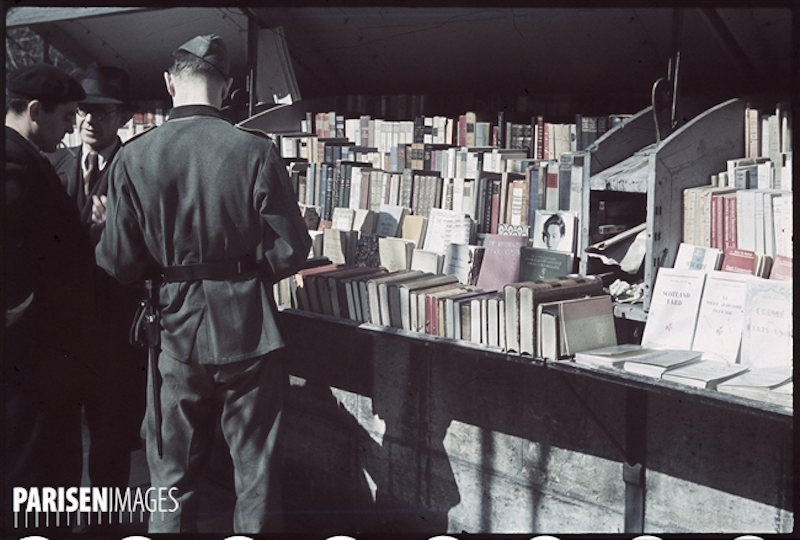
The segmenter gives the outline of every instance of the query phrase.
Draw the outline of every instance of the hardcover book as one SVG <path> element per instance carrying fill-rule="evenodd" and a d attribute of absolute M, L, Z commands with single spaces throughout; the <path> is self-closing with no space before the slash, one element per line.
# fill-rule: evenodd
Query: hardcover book
<path fill-rule="evenodd" d="M 518 275 L 519 271 L 520 249 L 528 243 L 528 236 L 510 236 L 494 234 L 487 234 L 484 240 L 484 247 L 483 260 L 478 275 L 477 286 L 487 290 L 502 290 L 505 285 L 519 281 Z"/>
<path fill-rule="evenodd" d="M 390 289 L 390 299 L 393 300 L 393 291 L 396 291 L 397 302 L 390 305 L 391 325 L 396 327 L 395 322 L 398 322 L 397 327 L 407 330 L 414 330 L 412 323 L 412 299 L 414 293 L 421 292 L 424 294 L 424 290 L 451 284 L 457 283 L 455 276 L 423 274 L 419 278 L 407 281 L 403 281 L 391 284 Z"/>
<path fill-rule="evenodd" d="M 380 267 L 379 240 L 379 236 L 372 234 L 361 234 L 356 243 L 356 252 L 354 258 L 354 264 L 357 266 Z"/>
<path fill-rule="evenodd" d="M 550 360 L 557 360 L 573 356 L 580 351 L 613 346 L 617 344 L 612 302 L 609 295 L 596 296 L 540 303 L 537 307 L 537 353 L 540 357 Z"/>
<path fill-rule="evenodd" d="M 548 301 L 598 295 L 603 294 L 603 286 L 601 276 L 589 276 L 573 275 L 530 282 L 519 282 L 506 285 L 503 289 L 506 314 L 506 337 L 507 349 L 532 356 L 536 354 L 536 307 L 538 303 Z"/>
<path fill-rule="evenodd" d="M 573 252 L 564 252 L 531 247 L 529 246 L 521 246 L 520 251 L 519 270 L 518 281 L 534 281 L 549 278 L 564 276 L 574 273 L 575 259 Z"/>

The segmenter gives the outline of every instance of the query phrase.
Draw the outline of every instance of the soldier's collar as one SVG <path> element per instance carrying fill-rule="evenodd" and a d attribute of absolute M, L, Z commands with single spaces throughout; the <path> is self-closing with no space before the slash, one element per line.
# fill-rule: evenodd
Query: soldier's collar
<path fill-rule="evenodd" d="M 201 105 L 184 105 L 173 108 L 169 114 L 169 119 L 180 118 L 202 115 L 203 116 L 212 116 L 224 119 L 220 110 L 210 105 Z"/>

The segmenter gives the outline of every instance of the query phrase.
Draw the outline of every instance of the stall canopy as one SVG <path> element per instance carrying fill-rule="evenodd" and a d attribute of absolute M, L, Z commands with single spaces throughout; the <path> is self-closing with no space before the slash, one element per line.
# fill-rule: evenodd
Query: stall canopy
<path fill-rule="evenodd" d="M 82 68 L 92 63 L 118 65 L 131 73 L 133 98 L 138 100 L 167 99 L 162 74 L 168 64 L 171 52 L 178 46 L 195 35 L 213 33 L 221 35 L 228 45 L 231 53 L 231 71 L 238 85 L 243 86 L 247 71 L 247 17 L 240 9 L 226 8 L 179 8 L 161 9 L 88 7 L 84 8 L 38 7 L 20 7 L 9 10 L 6 19 L 6 27 L 27 26 Z"/>
<path fill-rule="evenodd" d="M 599 7 L 588 2 L 565 8 L 520 7 L 520 3 L 472 3 L 457 7 L 407 7 L 397 3 L 386 5 L 319 3 L 310 7 L 301 2 L 262 7 L 253 2 L 252 7 L 100 8 L 17 7 L 8 11 L 7 26 L 26 25 L 82 66 L 94 61 L 121 65 L 131 71 L 138 98 L 165 97 L 160 74 L 172 49 L 195 34 L 216 32 L 222 36 L 232 49 L 234 86 L 244 88 L 247 71 L 248 21 L 256 20 L 261 27 L 281 26 L 303 98 L 356 94 L 417 93 L 466 94 L 500 88 L 512 95 L 544 93 L 648 95 L 654 80 L 667 74 L 669 61 L 679 48 L 683 87 L 727 92 L 747 86 L 785 90 L 791 82 L 792 9 L 767 7 L 712 7 L 710 2 L 683 9 L 664 7 Z"/>

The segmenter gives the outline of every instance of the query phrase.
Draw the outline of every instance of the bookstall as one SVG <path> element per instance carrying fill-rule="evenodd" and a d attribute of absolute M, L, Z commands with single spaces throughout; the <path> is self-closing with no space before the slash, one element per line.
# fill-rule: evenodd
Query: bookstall
<path fill-rule="evenodd" d="M 760 221 L 762 244 L 741 251 L 781 264 L 791 298 L 791 144 L 790 57 L 791 23 L 797 8 L 734 9 L 522 8 L 501 2 L 490 10 L 343 6 L 190 9 L 195 31 L 220 31 L 236 45 L 235 86 L 249 95 L 241 126 L 270 133 L 281 151 L 315 245 L 307 268 L 274 287 L 290 342 L 291 387 L 281 436 L 285 457 L 284 503 L 289 530 L 328 534 L 556 533 L 781 533 L 794 531 L 796 457 L 791 373 L 777 396 L 767 390 L 757 399 L 715 389 L 718 381 L 701 387 L 616 366 L 577 362 L 575 354 L 617 344 L 640 346 L 652 312 L 659 270 L 673 268 L 684 244 L 699 255 L 719 251 L 714 264 L 691 259 L 703 271 L 722 271 L 721 253 L 737 249 L 735 244 L 689 243 L 687 219 L 711 220 L 710 193 L 704 214 L 687 211 L 687 191 L 702 187 L 775 192 L 774 219 Z M 83 64 L 96 48 L 102 62 L 159 72 L 141 61 L 170 50 L 163 40 L 127 40 L 134 26 L 176 28 L 182 9 L 88 8 L 87 19 L 34 16 L 30 26 L 59 46 L 77 48 Z M 566 318 L 564 302 L 600 298 L 589 322 Z M 150 72 L 137 87 L 142 104 L 163 101 Z M 165 110 L 142 112 L 132 131 L 164 121 Z M 775 326 L 782 346 L 792 341 L 790 326 Z M 279 70 L 281 91 L 267 84 L 267 73 Z M 777 345 L 775 362 L 792 364 Z M 537 88 L 519 87 L 534 72 Z M 769 282 L 769 267 L 750 272 Z M 780 325 L 788 318 L 783 311 L 769 314 Z M 739 317 L 737 339 L 743 340 L 744 317 Z"/>

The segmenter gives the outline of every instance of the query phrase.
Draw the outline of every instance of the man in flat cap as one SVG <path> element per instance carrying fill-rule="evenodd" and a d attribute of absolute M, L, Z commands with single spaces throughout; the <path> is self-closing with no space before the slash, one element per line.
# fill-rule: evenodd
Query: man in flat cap
<path fill-rule="evenodd" d="M 95 338 L 86 344 L 89 358 L 95 360 L 79 370 L 80 396 L 89 432 L 88 477 L 92 486 L 126 488 L 130 471 L 130 451 L 140 447 L 139 430 L 144 413 L 146 380 L 145 373 L 147 351 L 129 343 L 129 331 L 140 300 L 144 294 L 141 286 L 123 285 L 96 266 L 93 249 L 89 255 L 90 272 L 84 277 L 95 288 L 96 302 L 92 305 L 85 304 L 84 320 L 95 330 Z M 72 148 L 61 148 L 48 156 L 59 174 L 62 184 L 80 213 L 85 232 L 94 246 L 99 239 L 103 225 L 92 220 L 92 199 L 107 196 L 109 165 L 122 144 L 117 131 L 131 119 L 128 73 L 123 68 L 91 64 L 79 81 L 87 96 L 79 102 L 75 121 L 82 143 Z M 89 526 L 94 530 L 111 528 L 113 523 L 96 521 Z"/>
<path fill-rule="evenodd" d="M 66 194 L 54 169 L 42 152 L 53 151 L 66 133 L 72 131 L 77 103 L 86 96 L 78 82 L 53 65 L 40 64 L 20 68 L 10 74 L 6 83 L 6 149 L 3 181 L 5 197 L 2 219 L 3 243 L 2 278 L 2 298 L 5 315 L 3 329 L 3 447 L 4 479 L 2 512 L 7 535 L 36 528 L 35 522 L 25 523 L 25 515 L 12 513 L 12 487 L 80 487 L 82 462 L 80 411 L 74 391 L 76 366 L 85 361 L 80 352 L 88 322 L 81 319 L 79 306 L 94 301 L 80 276 L 84 274 L 92 248 L 82 228 L 76 206 Z M 38 527 L 55 527 L 55 521 L 40 520 Z"/>
<path fill-rule="evenodd" d="M 158 360 L 161 423 L 159 427 L 149 384 L 146 419 L 146 447 L 152 487 L 170 493 L 178 502 L 173 507 L 168 497 L 160 510 L 150 514 L 149 532 L 194 532 L 197 526 L 198 486 L 208 461 L 216 426 L 220 426 L 233 462 L 237 497 L 232 526 L 236 533 L 258 533 L 276 530 L 280 521 L 276 441 L 288 376 L 278 352 L 284 345 L 273 294 L 273 284 L 301 268 L 310 249 L 310 239 L 284 165 L 274 143 L 266 136 L 236 128 L 223 118 L 219 109 L 232 84 L 227 46 L 217 34 L 194 37 L 172 53 L 172 63 L 163 77 L 174 104 L 166 123 L 126 142 L 111 164 L 106 225 L 96 250 L 97 263 L 122 282 L 132 283 L 154 266 L 163 274 L 159 291 L 161 351 Z M 163 458 L 159 453 L 157 433 L 163 435 Z"/>

